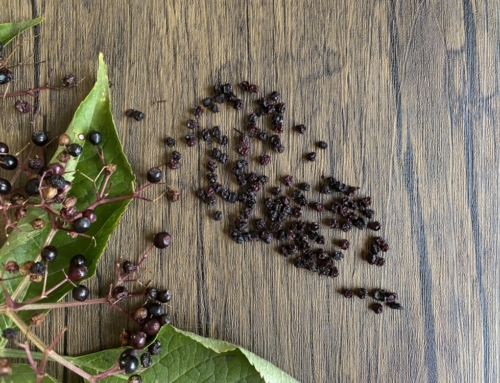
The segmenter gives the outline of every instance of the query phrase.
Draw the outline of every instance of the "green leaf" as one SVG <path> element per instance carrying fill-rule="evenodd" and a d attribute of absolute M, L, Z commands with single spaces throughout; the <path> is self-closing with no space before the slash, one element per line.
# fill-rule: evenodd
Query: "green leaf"
<path fill-rule="evenodd" d="M 203 383 L 230 383 L 235 382 L 258 383 L 297 383 L 297 381 L 270 363 L 242 348 L 226 342 L 201 337 L 192 333 L 179 330 L 171 326 L 163 326 L 156 339 L 162 343 L 162 350 L 160 354 L 152 357 L 153 365 L 140 373 L 144 382 L 153 383 Z M 120 354 L 125 349 L 121 348 L 103 351 L 81 357 L 67 358 L 72 362 L 89 373 L 96 374 L 103 372 L 115 364 Z M 103 383 L 122 383 L 127 381 L 128 375 L 117 375 L 102 380 Z"/>
<path fill-rule="evenodd" d="M 96 83 L 86 99 L 80 104 L 66 133 L 70 136 L 72 142 L 80 143 L 83 147 L 83 152 L 79 157 L 71 159 L 66 168 L 65 178 L 73 184 L 70 194 L 78 199 L 77 208 L 80 212 L 96 200 L 94 184 L 90 179 L 95 179 L 102 169 L 101 161 L 92 144 L 85 139 L 81 140 L 78 135 L 85 135 L 94 128 L 101 132 L 103 139 L 99 147 L 103 150 L 106 164 L 114 163 L 118 167 L 111 177 L 112 189 L 107 198 L 132 194 L 135 177 L 125 156 L 115 128 L 111 112 L 107 70 L 102 54 L 99 57 L 99 66 Z M 64 278 L 63 270 L 67 271 L 69 260 L 73 255 L 82 254 L 87 258 L 88 278 L 94 274 L 99 259 L 107 244 L 109 237 L 116 227 L 130 200 L 130 198 L 100 205 L 95 208 L 97 219 L 86 233 L 96 240 L 83 237 L 71 238 L 65 231 L 58 231 L 50 243 L 58 248 L 58 257 L 49 266 L 47 288 L 53 286 Z M 20 264 L 35 259 L 44 243 L 46 243 L 50 232 L 48 215 L 39 208 L 29 208 L 28 215 L 19 222 L 19 227 L 23 232 L 13 231 L 5 244 L 0 250 L 0 265 L 10 260 L 14 260 Z M 42 290 L 42 283 L 29 283 L 21 296 L 26 300 L 39 296 Z M 54 302 L 60 300 L 72 287 L 69 283 L 49 295 L 43 302 Z M 31 223 L 34 218 L 42 218 L 46 222 L 45 229 L 38 231 L 32 230 Z M 20 286 L 20 278 L 4 282 L 10 294 Z M 10 327 L 11 323 L 10 319 L 0 315 L 0 328 Z M 21 311 L 20 315 L 26 322 L 33 313 Z M 64 149 L 60 146 L 49 163 L 57 162 L 57 155 Z M 102 174 L 96 182 L 97 188 L 102 185 Z M 4 295 L 0 294 L 0 307 L 5 301 Z M 0 339 L 0 347 L 5 347 L 5 341 Z"/>
<path fill-rule="evenodd" d="M 24 31 L 38 24 L 44 20 L 40 17 L 35 19 L 17 23 L 12 23 L 0 24 L 0 41 L 4 46 L 6 45 L 17 36 Z"/>
<path fill-rule="evenodd" d="M 26 364 L 12 364 L 12 375 L 2 378 L 6 380 L 0 380 L 0 381 L 4 382 L 13 383 L 35 383 L 37 382 L 36 378 L 36 374 L 30 366 Z M 42 383 L 59 383 L 59 381 L 46 374 L 44 378 L 42 379 Z"/>

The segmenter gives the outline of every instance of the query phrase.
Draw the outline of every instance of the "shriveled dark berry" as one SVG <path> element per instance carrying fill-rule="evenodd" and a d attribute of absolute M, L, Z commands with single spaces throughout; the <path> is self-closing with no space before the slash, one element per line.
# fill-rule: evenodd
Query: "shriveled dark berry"
<path fill-rule="evenodd" d="M 77 157 L 81 154 L 83 150 L 82 146 L 76 143 L 73 143 L 69 145 L 68 144 L 67 149 L 68 153 L 73 157 Z"/>
<path fill-rule="evenodd" d="M 198 122 L 196 120 L 190 119 L 188 121 L 187 119 L 186 125 L 188 129 L 197 129 L 199 126 Z"/>
<path fill-rule="evenodd" d="M 169 314 L 163 314 L 158 318 L 162 326 L 164 325 L 168 325 L 172 324 L 172 320 Z"/>
<path fill-rule="evenodd" d="M 345 289 L 343 292 L 344 297 L 347 298 L 351 298 L 353 297 L 353 293 L 352 289 Z"/>
<path fill-rule="evenodd" d="M 171 242 L 171 237 L 169 233 L 165 232 L 160 232 L 155 235 L 153 242 L 155 247 L 160 248 L 158 249 L 163 249 L 169 246 Z"/>
<path fill-rule="evenodd" d="M 18 272 L 20 268 L 18 263 L 14 261 L 8 261 L 5 265 L 5 271 L 11 274 L 15 274 Z"/>
<path fill-rule="evenodd" d="M 146 321 L 143 326 L 142 329 L 147 335 L 156 335 L 160 329 L 161 325 L 159 321 L 157 319 L 151 318 Z"/>
<path fill-rule="evenodd" d="M 137 270 L 137 265 L 134 263 L 129 261 L 125 261 L 122 265 L 122 270 L 123 268 L 124 273 L 129 274 Z"/>
<path fill-rule="evenodd" d="M 248 90 L 251 93 L 258 93 L 259 91 L 259 86 L 258 86 L 254 84 L 250 84 Z"/>
<path fill-rule="evenodd" d="M 338 246 L 342 249 L 344 250 L 348 250 L 350 246 L 350 244 L 349 240 L 345 239 L 341 239 L 337 241 Z"/>
<path fill-rule="evenodd" d="M 363 288 L 360 288 L 357 290 L 357 294 L 360 299 L 366 299 L 368 295 L 368 293 L 367 289 Z"/>
<path fill-rule="evenodd" d="M 383 311 L 383 307 L 382 305 L 378 303 L 375 303 L 371 305 L 372 310 L 377 314 L 381 314 Z"/>
<path fill-rule="evenodd" d="M 73 221 L 72 229 L 77 233 L 83 233 L 87 231 L 90 227 L 91 223 L 89 219 L 83 216 Z"/>
<path fill-rule="evenodd" d="M 86 277 L 88 273 L 87 267 L 83 265 L 79 266 L 71 266 L 69 269 L 68 274 L 68 278 L 72 281 L 74 282 L 79 281 Z"/>
<path fill-rule="evenodd" d="M 36 178 L 35 178 L 27 181 L 24 188 L 25 192 L 30 196 L 33 196 L 39 194 L 39 186 L 40 180 Z"/>
<path fill-rule="evenodd" d="M 218 106 L 219 105 L 213 104 L 211 108 L 211 111 L 214 113 L 219 113 L 220 111 L 220 107 Z"/>
<path fill-rule="evenodd" d="M 5 84 L 14 80 L 14 75 L 12 71 L 5 67 L 1 67 L 3 68 L 0 68 L 0 85 L 1 85 Z"/>
<path fill-rule="evenodd" d="M 17 168 L 18 163 L 17 158 L 11 155 L 7 154 L 0 157 L 0 167 L 1 167 L 6 170 L 13 170 Z"/>
<path fill-rule="evenodd" d="M 211 133 L 209 129 L 204 129 L 200 132 L 202 140 L 208 142 L 212 142 L 212 138 Z"/>
<path fill-rule="evenodd" d="M 201 106 L 197 106 L 194 110 L 194 112 L 193 113 L 196 118 L 200 118 L 204 113 L 204 110 Z"/>
<path fill-rule="evenodd" d="M 310 152 L 305 155 L 305 158 L 309 161 L 314 162 L 316 159 L 316 152 Z"/>
<path fill-rule="evenodd" d="M 93 130 L 89 132 L 87 137 L 92 145 L 99 145 L 102 141 L 102 137 L 101 133 L 97 130 Z"/>
<path fill-rule="evenodd" d="M 45 273 L 46 269 L 45 263 L 41 262 L 36 262 L 32 265 L 31 270 L 31 274 L 35 274 L 42 275 Z"/>
<path fill-rule="evenodd" d="M 156 355 L 160 354 L 161 350 L 162 350 L 162 346 L 160 342 L 161 341 L 156 340 L 148 346 L 148 352 L 152 355 Z"/>
<path fill-rule="evenodd" d="M 326 149 L 328 148 L 328 144 L 324 141 L 318 141 L 316 144 L 317 147 L 321 149 Z"/>
<path fill-rule="evenodd" d="M 137 121 L 141 121 L 142 120 L 145 118 L 145 114 L 142 112 L 138 110 L 135 110 L 133 113 L 132 117 Z"/>
<path fill-rule="evenodd" d="M 204 100 L 203 98 L 202 104 L 206 107 L 208 107 L 212 105 L 212 99 L 210 98 L 205 98 Z"/>
<path fill-rule="evenodd" d="M 56 247 L 55 246 L 47 245 L 49 246 L 45 246 L 41 251 L 41 258 L 45 261 L 50 262 L 56 259 L 58 252 Z"/>
<path fill-rule="evenodd" d="M 12 189 L 12 187 L 10 183 L 7 179 L 1 178 L 0 179 L 0 195 L 5 195 L 9 193 Z"/>
<path fill-rule="evenodd" d="M 83 301 L 87 300 L 90 294 L 89 290 L 86 286 L 82 285 L 77 285 L 79 286 L 74 287 L 72 291 L 72 297 L 77 301 Z"/>
<path fill-rule="evenodd" d="M 212 215 L 212 219 L 215 221 L 220 221 L 222 218 L 222 212 L 220 211 L 215 211 Z"/>
<path fill-rule="evenodd" d="M 158 317 L 164 314 L 164 309 L 162 305 L 158 304 L 153 304 L 148 307 L 148 312 L 150 316 L 154 317 Z"/>
<path fill-rule="evenodd" d="M 176 142 L 174 138 L 172 137 L 167 137 L 165 138 L 164 139 L 164 144 L 169 147 L 171 147 L 175 146 Z"/>
<path fill-rule="evenodd" d="M 77 83 L 77 79 L 75 75 L 73 74 L 68 74 L 64 76 L 62 80 L 63 87 L 71 87 L 76 85 Z"/>
<path fill-rule="evenodd" d="M 380 222 L 376 221 L 371 221 L 373 222 L 369 222 L 367 225 L 368 228 L 374 231 L 379 231 L 381 227 L 381 226 Z"/>
<path fill-rule="evenodd" d="M 52 176 L 51 176 L 49 180 L 50 183 L 54 188 L 59 189 L 63 189 L 66 183 L 66 182 L 65 178 L 60 175 L 56 174 Z"/>
<path fill-rule="evenodd" d="M 192 147 L 196 145 L 197 141 L 196 142 L 196 138 L 194 134 L 191 133 L 185 136 L 186 143 L 188 147 Z"/>
<path fill-rule="evenodd" d="M 129 293 L 126 287 L 122 285 L 120 285 L 115 287 L 114 287 L 111 293 L 113 298 L 116 300 L 120 300 L 128 296 L 129 294 Z"/>
<path fill-rule="evenodd" d="M 127 383 L 143 383 L 142 377 L 140 375 L 134 374 L 129 377 Z"/>
<path fill-rule="evenodd" d="M 289 175 L 287 175 L 283 177 L 283 182 L 285 185 L 286 186 L 292 186 L 294 182 L 294 180 L 293 176 Z"/>
<path fill-rule="evenodd" d="M 375 244 L 377 244 L 382 252 L 386 252 L 389 250 L 389 246 L 387 242 L 381 237 L 376 237 L 375 240 Z"/>
<path fill-rule="evenodd" d="M 219 144 L 223 146 L 229 145 L 228 144 L 228 142 L 229 140 L 227 135 L 221 135 L 219 139 Z"/>
<path fill-rule="evenodd" d="M 270 156 L 266 154 L 262 154 L 259 158 L 259 161 L 260 165 L 265 166 L 269 164 L 271 160 L 271 158 Z"/>
<path fill-rule="evenodd" d="M 15 108 L 21 113 L 26 114 L 24 113 L 29 113 L 31 110 L 31 106 L 27 101 L 23 100 L 18 100 L 15 104 Z"/>
<path fill-rule="evenodd" d="M 15 340 L 16 336 L 17 336 L 17 332 L 15 329 L 11 328 L 7 328 L 3 330 L 2 333 L 3 338 L 10 340 Z M 161 344 L 160 346 L 160 351 L 161 349 Z"/>
<path fill-rule="evenodd" d="M 147 368 L 151 366 L 152 365 L 152 361 L 151 356 L 148 352 L 144 352 L 140 357 L 143 368 Z"/>
<path fill-rule="evenodd" d="M 397 302 L 389 302 L 388 305 L 391 309 L 394 309 L 403 310 L 403 306 L 399 303 Z"/>
<path fill-rule="evenodd" d="M 131 335 L 130 340 L 130 345 L 135 349 L 140 349 L 144 348 L 145 344 L 146 344 L 147 336 L 144 332 L 140 331 Z"/>
<path fill-rule="evenodd" d="M 306 132 L 307 128 L 306 129 L 305 125 L 301 124 L 300 125 L 296 125 L 294 128 L 295 130 L 301 134 L 304 134 Z"/>

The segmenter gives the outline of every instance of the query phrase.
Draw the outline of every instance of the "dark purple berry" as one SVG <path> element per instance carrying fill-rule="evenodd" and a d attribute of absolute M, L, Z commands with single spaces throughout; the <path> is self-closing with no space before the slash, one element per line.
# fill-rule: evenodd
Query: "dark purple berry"
<path fill-rule="evenodd" d="M 164 140 L 165 145 L 169 147 L 171 147 L 175 146 L 176 142 L 174 138 L 172 137 L 166 137 Z"/>
<path fill-rule="evenodd" d="M 0 178 L 0 195 L 5 195 L 11 192 L 12 187 L 9 181 L 3 178 Z"/>
<path fill-rule="evenodd" d="M 72 228 L 74 232 L 79 233 L 83 233 L 87 231 L 90 227 L 91 223 L 89 219 L 85 217 L 81 216 L 83 217 L 78 218 L 75 220 L 73 222 Z"/>
<path fill-rule="evenodd" d="M 87 209 L 82 212 L 82 216 L 86 218 L 92 223 L 93 223 L 96 221 L 97 217 L 95 211 L 91 209 Z"/>
<path fill-rule="evenodd" d="M 73 157 L 77 157 L 81 154 L 83 149 L 82 146 L 76 143 L 73 143 L 69 145 L 68 144 L 67 149 L 68 153 Z"/>
<path fill-rule="evenodd" d="M 212 219 L 215 221 L 220 221 L 222 218 L 222 212 L 220 211 L 215 211 L 212 216 Z"/>
<path fill-rule="evenodd" d="M 62 80 L 63 87 L 71 87 L 76 85 L 77 83 L 77 79 L 75 75 L 73 74 L 67 74 Z"/>
<path fill-rule="evenodd" d="M 135 349 L 141 349 L 145 347 L 147 335 L 144 332 L 140 331 L 131 335 L 130 340 L 130 345 Z"/>
<path fill-rule="evenodd" d="M 87 267 L 83 265 L 79 266 L 71 266 L 68 272 L 68 278 L 72 281 L 74 282 L 79 281 L 86 277 L 88 273 Z"/>
<path fill-rule="evenodd" d="M 143 326 L 142 329 L 147 335 L 156 335 L 160 329 L 161 325 L 159 321 L 157 319 L 151 318 L 146 321 Z"/>
<path fill-rule="evenodd" d="M 65 168 L 59 163 L 53 163 L 48 165 L 46 171 L 47 175 L 63 175 L 65 171 Z"/>
<path fill-rule="evenodd" d="M 301 124 L 296 126 L 295 125 L 295 130 L 301 134 L 304 134 L 306 132 L 307 128 L 306 129 L 305 125 Z"/>
<path fill-rule="evenodd" d="M 45 246 L 41 251 L 41 258 L 45 261 L 50 262 L 56 259 L 57 255 L 58 252 L 56 247 L 52 246 L 48 245 L 50 246 Z"/>
<path fill-rule="evenodd" d="M 160 232 L 155 235 L 153 242 L 155 247 L 160 248 L 158 249 L 163 249 L 169 246 L 171 242 L 171 235 L 166 232 Z"/>
<path fill-rule="evenodd" d="M 163 174 L 161 170 L 157 167 L 150 168 L 147 174 L 147 180 L 151 183 L 157 183 L 161 181 L 162 179 Z"/>
<path fill-rule="evenodd" d="M 188 129 L 197 129 L 199 126 L 197 121 L 192 119 L 189 120 L 188 119 L 186 125 Z"/>
<path fill-rule="evenodd" d="M 347 298 L 352 298 L 353 296 L 353 291 L 350 289 L 345 289 L 343 293 L 344 297 Z"/>
<path fill-rule="evenodd" d="M 0 142 L 0 156 L 7 154 L 9 152 L 9 148 L 7 144 L 2 142 Z"/>
<path fill-rule="evenodd" d="M 14 74 L 10 70 L 5 67 L 1 67 L 3 68 L 0 68 L 0 85 L 1 85 L 5 84 L 14 80 Z"/>
<path fill-rule="evenodd" d="M 134 263 L 129 261 L 125 261 L 122 265 L 122 270 L 123 268 L 124 273 L 128 274 L 132 273 L 137 270 L 137 265 Z"/>
<path fill-rule="evenodd" d="M 89 135 L 87 136 L 92 145 L 99 145 L 102 141 L 102 136 L 100 132 L 96 130 L 93 130 L 87 134 Z"/>
<path fill-rule="evenodd" d="M 152 304 L 152 305 L 148 307 L 148 312 L 150 316 L 155 317 L 159 317 L 164 314 L 164 309 L 162 305 L 158 304 Z"/>
<path fill-rule="evenodd" d="M 136 356 L 132 355 L 127 355 L 125 356 L 120 356 L 119 361 L 119 366 L 122 371 L 123 369 L 125 373 L 128 374 L 135 372 L 139 366 L 139 361 Z"/>
<path fill-rule="evenodd" d="M 316 152 L 310 152 L 305 155 L 305 158 L 309 161 L 314 162 L 316 159 Z"/>
<path fill-rule="evenodd" d="M 383 307 L 382 305 L 378 303 L 374 303 L 371 307 L 373 311 L 377 314 L 381 314 L 383 311 Z"/>
<path fill-rule="evenodd" d="M 77 301 L 85 301 L 89 297 L 90 293 L 89 289 L 85 286 L 83 285 L 79 285 L 75 287 L 74 287 L 72 291 L 72 297 Z"/>
<path fill-rule="evenodd" d="M 65 178 L 60 175 L 56 174 L 52 176 L 49 181 L 52 186 L 57 189 L 63 189 L 66 183 L 66 182 Z"/>
<path fill-rule="evenodd" d="M 16 157 L 7 154 L 0 157 L 0 167 L 1 167 L 6 170 L 13 170 L 17 168 L 18 162 L 16 158 Z"/>

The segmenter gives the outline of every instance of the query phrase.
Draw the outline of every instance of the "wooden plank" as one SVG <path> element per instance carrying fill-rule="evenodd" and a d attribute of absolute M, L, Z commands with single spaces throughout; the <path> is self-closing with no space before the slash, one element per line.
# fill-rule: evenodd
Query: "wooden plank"
<path fill-rule="evenodd" d="M 499 187 L 498 126 L 498 2 L 445 0 L 354 2 L 314 0 L 168 2 L 131 0 L 127 2 L 10 0 L 7 13 L 0 16 L 0 22 L 18 21 L 42 14 L 46 19 L 40 29 L 39 45 L 27 40 L 13 60 L 18 61 L 34 53 L 47 62 L 40 67 L 40 80 L 33 80 L 33 67 L 24 66 L 15 70 L 18 79 L 11 89 L 24 89 L 46 81 L 49 68 L 53 68 L 55 82 L 70 71 L 86 79 L 73 91 L 44 93 L 39 97 L 43 113 L 36 123 L 53 135 L 63 131 L 79 103 L 92 86 L 98 52 L 103 52 L 110 69 L 114 113 L 120 137 L 139 180 L 143 180 L 146 169 L 164 161 L 167 152 L 160 141 L 167 134 L 177 138 L 183 169 L 167 172 L 167 184 L 184 192 L 180 202 L 171 204 L 162 199 L 153 206 L 137 200 L 126 213 L 101 262 L 99 277 L 89 281 L 94 296 L 106 293 L 118 255 L 136 260 L 153 234 L 163 228 L 173 235 L 172 247 L 149 258 L 145 278 L 173 291 L 174 324 L 181 328 L 242 345 L 281 368 L 302 382 L 495 382 L 499 380 L 499 349 L 498 192 Z M 363 259 L 369 233 L 352 231 L 345 234 L 323 227 L 328 249 L 333 249 L 332 238 L 348 237 L 354 245 L 341 263 L 338 279 L 319 278 L 309 272 L 296 269 L 274 251 L 278 244 L 234 244 L 226 234 L 240 208 L 221 204 L 225 219 L 219 224 L 207 218 L 212 210 L 200 205 L 193 192 L 203 185 L 208 145 L 202 142 L 192 149 L 182 144 L 186 121 L 202 98 L 210 94 L 214 81 L 237 83 L 245 78 L 261 86 L 261 95 L 277 89 L 288 104 L 283 141 L 287 151 L 279 156 L 253 144 L 254 157 L 265 150 L 274 158 L 266 172 L 274 186 L 285 173 L 316 185 L 322 175 L 331 175 L 361 187 L 360 195 L 371 195 L 390 247 L 385 268 L 371 266 Z M 57 349 L 72 355 L 118 345 L 117 327 L 132 325 L 108 308 L 54 311 L 39 334 L 49 340 L 61 327 L 69 327 L 67 338 Z M 369 310 L 369 301 L 343 299 L 339 292 L 343 287 L 381 287 L 397 291 L 406 310 L 399 312 L 387 310 L 379 317 Z M 33 128 L 30 116 L 16 114 L 11 99 L 1 101 L 0 138 L 19 149 Z M 241 126 L 247 114 L 224 109 L 220 114 L 204 117 L 203 126 L 219 125 L 230 138 L 230 152 L 235 159 L 233 127 Z M 320 138 L 330 143 L 327 151 L 319 151 L 315 164 L 301 159 Z M 128 107 L 145 111 L 146 119 L 139 123 L 122 116 Z M 330 215 L 307 210 L 305 220 L 320 220 Z M 101 330 L 81 331 L 82 322 L 103 324 Z M 303 136 L 289 130 L 299 122 L 309 127 Z M 79 381 L 54 367 L 50 367 L 66 382 Z M 331 198 L 309 191 L 310 198 L 327 203 Z M 219 170 L 219 178 L 228 183 L 232 178 Z M 162 98 L 168 101 L 155 106 L 151 103 Z"/>

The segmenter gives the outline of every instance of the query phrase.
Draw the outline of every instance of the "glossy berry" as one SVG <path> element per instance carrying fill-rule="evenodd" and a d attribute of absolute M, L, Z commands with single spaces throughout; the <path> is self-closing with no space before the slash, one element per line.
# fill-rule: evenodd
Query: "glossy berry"
<path fill-rule="evenodd" d="M 0 69 L 0 85 L 6 84 L 7 83 L 13 81 L 14 77 L 14 74 L 10 70 L 5 67 L 1 68 Z"/>
<path fill-rule="evenodd" d="M 119 365 L 120 369 L 124 370 L 125 373 L 128 374 L 135 372 L 139 366 L 139 361 L 136 356 L 132 355 L 127 355 L 125 356 L 120 356 L 119 363 Z"/>
<path fill-rule="evenodd" d="M 86 264 L 86 260 L 85 256 L 81 254 L 77 254 L 70 259 L 70 266 L 85 266 Z"/>
<path fill-rule="evenodd" d="M 87 209 L 82 212 L 82 216 L 86 218 L 92 223 L 93 223 L 96 221 L 97 217 L 95 211 L 91 209 Z"/>
<path fill-rule="evenodd" d="M 71 143 L 73 144 L 68 145 L 67 150 L 69 154 L 73 157 L 77 157 L 81 154 L 83 149 L 82 146 L 76 143 Z"/>
<path fill-rule="evenodd" d="M 0 167 L 1 167 L 6 170 L 13 170 L 17 168 L 18 162 L 16 158 L 16 157 L 6 154 L 8 155 L 3 155 L 0 159 Z"/>
<path fill-rule="evenodd" d="M 130 340 L 130 345 L 135 349 L 140 349 L 144 348 L 145 344 L 146 344 L 147 336 L 145 332 L 140 331 L 131 335 Z"/>
<path fill-rule="evenodd" d="M 26 193 L 30 196 L 33 196 L 38 194 L 39 192 L 39 186 L 40 180 L 36 179 L 31 179 L 26 182 L 24 189 Z"/>
<path fill-rule="evenodd" d="M 171 301 L 172 296 L 169 290 L 165 290 L 163 291 L 159 291 L 156 298 L 157 300 L 163 303 L 167 303 Z"/>
<path fill-rule="evenodd" d="M 134 112 L 132 116 L 136 121 L 140 121 L 144 119 L 145 118 L 145 114 L 142 112 L 137 110 L 135 111 Z"/>
<path fill-rule="evenodd" d="M 161 169 L 158 168 L 158 167 L 154 167 L 150 169 L 149 170 L 147 174 L 147 180 L 151 183 L 157 183 L 161 181 L 163 175 Z"/>
<path fill-rule="evenodd" d="M 102 136 L 100 132 L 96 130 L 92 130 L 92 131 L 88 133 L 88 138 L 90 142 L 94 145 L 99 145 L 102 141 Z"/>
<path fill-rule="evenodd" d="M 166 232 L 160 232 L 155 235 L 153 242 L 155 247 L 160 248 L 158 249 L 163 249 L 169 246 L 171 242 L 171 235 Z"/>
<path fill-rule="evenodd" d="M 45 132 L 41 131 L 37 131 L 32 134 L 32 142 L 37 146 L 43 146 L 47 144 L 49 140 L 47 135 Z"/>
<path fill-rule="evenodd" d="M 162 305 L 158 304 L 152 304 L 152 305 L 148 307 L 148 312 L 150 316 L 155 317 L 159 317 L 164 314 L 164 309 Z"/>
<path fill-rule="evenodd" d="M 64 167 L 59 163 L 52 163 L 48 165 L 46 171 L 48 175 L 63 175 L 65 171 Z"/>
<path fill-rule="evenodd" d="M 131 376 L 128 379 L 127 383 L 143 383 L 143 381 L 140 375 L 135 374 Z"/>
<path fill-rule="evenodd" d="M 9 181 L 3 178 L 0 178 L 0 194 L 3 195 L 9 194 L 12 188 L 12 187 Z"/>
<path fill-rule="evenodd" d="M 49 245 L 44 247 L 41 252 L 41 258 L 45 261 L 50 262 L 56 259 L 57 255 L 58 252 L 56 247 L 52 246 Z"/>
<path fill-rule="evenodd" d="M 83 285 L 79 285 L 75 287 L 74 287 L 72 291 L 72 297 L 77 301 L 84 301 L 89 297 L 90 293 L 89 289 L 85 286 Z"/>
<path fill-rule="evenodd" d="M 142 329 L 148 335 L 156 335 L 160 329 L 161 325 L 159 321 L 157 319 L 151 318 L 146 321 Z"/>
<path fill-rule="evenodd" d="M 9 152 L 9 148 L 7 144 L 6 143 L 0 142 L 0 156 L 8 153 Z"/>
<path fill-rule="evenodd" d="M 90 227 L 91 223 L 89 219 L 85 217 L 79 217 L 81 218 L 77 218 L 73 223 L 73 231 L 77 232 L 78 233 L 83 233 L 87 231 Z"/>
<path fill-rule="evenodd" d="M 68 278 L 72 281 L 74 282 L 79 281 L 86 277 L 88 273 L 87 267 L 83 265 L 79 266 L 71 266 L 68 272 Z"/>

